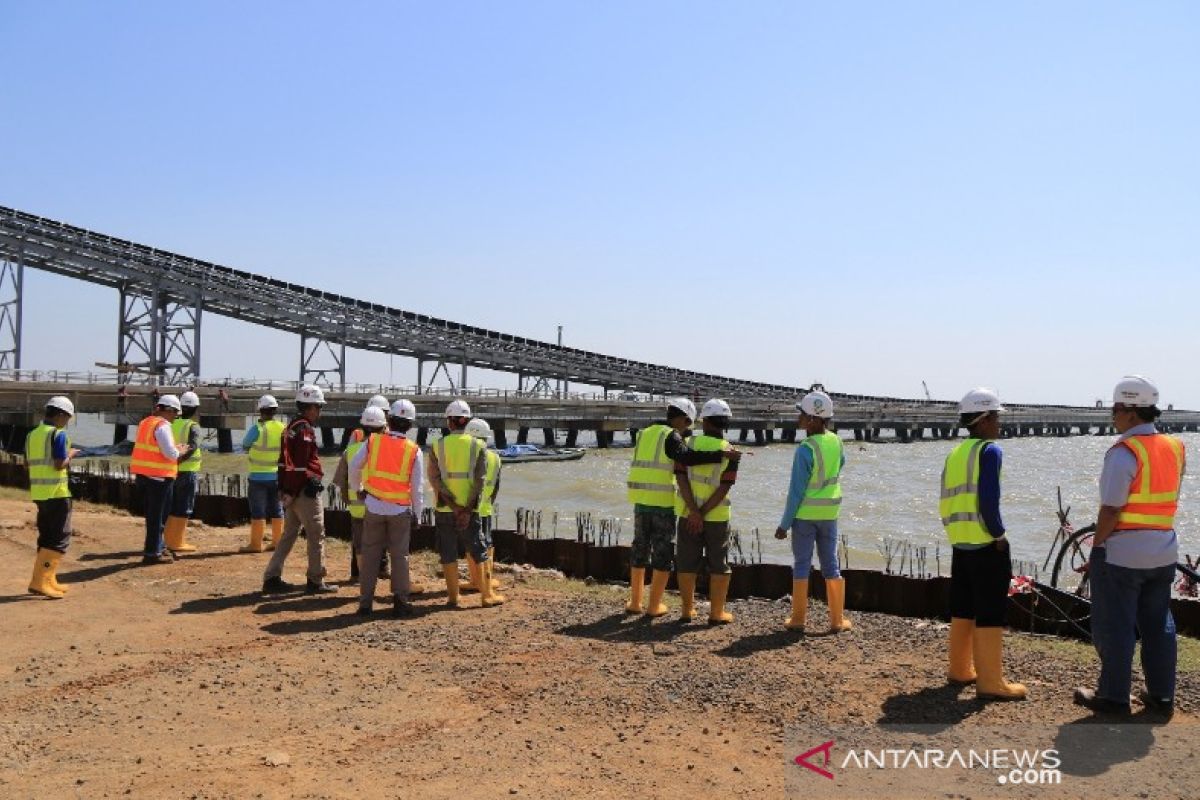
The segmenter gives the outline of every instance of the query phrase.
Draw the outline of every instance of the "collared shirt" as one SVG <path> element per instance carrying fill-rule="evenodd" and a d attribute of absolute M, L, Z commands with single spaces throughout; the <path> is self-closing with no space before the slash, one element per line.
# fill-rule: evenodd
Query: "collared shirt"
<path fill-rule="evenodd" d="M 1107 563 L 1133 569 L 1151 569 L 1170 565 L 1178 562 L 1178 542 L 1175 530 L 1138 529 L 1116 531 L 1105 543 Z M 1137 458 L 1127 447 L 1115 446 L 1106 453 L 1099 483 L 1101 505 L 1121 508 L 1127 503 L 1131 485 L 1137 471 Z M 1152 435 L 1158 432 L 1152 423 L 1142 423 L 1130 429 L 1120 436 L 1119 442 L 1134 436 Z"/>
<path fill-rule="evenodd" d="M 412 484 L 411 491 L 412 507 L 379 499 L 368 492 L 364 501 L 366 510 L 374 515 L 389 516 L 412 513 L 415 519 L 419 519 L 423 509 L 423 484 L 424 468 L 422 451 L 418 448 L 412 465 L 411 476 Z M 362 474 L 366 461 L 368 448 L 365 444 L 357 450 L 348 464 L 348 490 L 357 492 L 362 485 Z M 403 434 L 389 430 L 387 435 L 396 438 L 408 438 Z"/>

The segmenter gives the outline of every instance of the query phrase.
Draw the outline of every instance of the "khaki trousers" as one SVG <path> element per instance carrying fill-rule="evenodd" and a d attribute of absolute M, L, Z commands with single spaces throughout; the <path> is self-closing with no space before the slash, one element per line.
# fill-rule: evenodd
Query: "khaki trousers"
<path fill-rule="evenodd" d="M 367 605 L 373 600 L 380 567 L 382 553 L 386 547 L 391 557 L 391 589 L 394 597 L 407 602 L 410 590 L 409 552 L 412 518 L 412 513 L 393 515 L 377 515 L 368 510 L 363 521 L 360 579 L 360 604 Z"/>
<path fill-rule="evenodd" d="M 323 579 L 327 573 L 324 558 L 324 511 L 321 496 L 311 497 L 301 494 L 295 497 L 284 510 L 284 527 L 281 540 L 276 547 L 264 574 L 264 581 L 273 578 L 282 577 L 283 566 L 293 546 L 301 528 L 305 530 L 306 536 L 308 563 L 306 576 L 308 581 L 315 583 Z"/>

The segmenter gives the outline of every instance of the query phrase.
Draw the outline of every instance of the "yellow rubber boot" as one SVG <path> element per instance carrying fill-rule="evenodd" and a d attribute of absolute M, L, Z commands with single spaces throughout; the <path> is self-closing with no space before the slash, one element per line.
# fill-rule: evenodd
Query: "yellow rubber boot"
<path fill-rule="evenodd" d="M 808 579 L 793 579 L 792 590 L 791 617 L 784 623 L 787 630 L 804 632 L 808 606 Z"/>
<path fill-rule="evenodd" d="M 283 533 L 283 518 L 277 518 L 270 521 L 271 529 L 271 539 L 264 548 L 268 551 L 272 551 L 281 542 Z"/>
<path fill-rule="evenodd" d="M 506 601 L 506 597 L 496 592 L 493 587 L 492 568 L 492 562 L 490 559 L 484 563 L 479 565 L 479 575 L 481 590 L 481 607 L 489 607 L 501 604 Z"/>
<path fill-rule="evenodd" d="M 55 588 L 51 582 L 51 577 L 62 555 L 56 551 L 45 549 L 38 549 L 30 585 L 27 590 L 32 593 L 55 599 L 60 599 L 64 597 L 64 593 Z"/>
<path fill-rule="evenodd" d="M 250 544 L 239 548 L 239 552 L 246 553 L 260 553 L 264 551 L 263 542 L 265 520 L 259 519 L 251 519 Z"/>
<path fill-rule="evenodd" d="M 681 605 L 681 620 L 690 621 L 694 619 L 695 615 L 694 600 L 697 577 L 697 573 L 680 573 L 676 575 L 679 589 Z"/>
<path fill-rule="evenodd" d="M 171 516 L 168 520 L 167 526 L 167 548 L 174 553 L 182 553 L 195 552 L 197 548 L 186 541 L 186 531 L 188 524 L 188 518 Z"/>
<path fill-rule="evenodd" d="M 826 592 L 830 618 L 830 633 L 837 633 L 846 632 L 852 630 L 852 623 L 844 617 L 845 599 L 845 580 L 841 578 L 825 580 Z"/>
<path fill-rule="evenodd" d="M 69 591 L 69 587 L 58 582 L 57 577 L 57 570 L 63 554 L 59 554 L 59 559 L 54 561 L 53 563 L 48 577 L 51 585 L 57 590 L 65 595 Z"/>
<path fill-rule="evenodd" d="M 653 570 L 652 574 L 651 587 L 646 608 L 644 613 L 651 617 L 658 617 L 667 613 L 668 608 L 662 601 L 670 575 L 670 571 Z"/>
<path fill-rule="evenodd" d="M 495 547 L 490 547 L 487 551 L 488 561 L 491 566 L 489 569 L 489 574 L 494 573 L 495 556 L 494 558 Z M 494 590 L 499 589 L 501 584 L 499 580 L 493 577 L 491 579 L 491 588 Z"/>
<path fill-rule="evenodd" d="M 469 552 L 466 557 L 467 561 L 469 578 L 467 585 L 460 585 L 460 592 L 465 593 L 471 591 L 478 591 L 481 580 L 481 565 L 473 559 Z"/>
<path fill-rule="evenodd" d="M 731 574 L 723 574 L 719 575 L 710 575 L 709 583 L 710 614 L 708 624 L 726 624 L 733 621 L 733 615 L 725 610 L 725 605 L 731 580 Z"/>
<path fill-rule="evenodd" d="M 447 605 L 453 607 L 459 607 L 459 575 L 457 562 L 449 564 L 442 565 L 443 576 L 446 582 L 447 596 Z"/>
<path fill-rule="evenodd" d="M 973 656 L 973 636 L 975 628 L 975 623 L 973 619 L 960 618 L 951 618 L 949 640 L 949 666 L 946 680 L 951 684 L 964 685 L 974 683 L 977 679 Z"/>
<path fill-rule="evenodd" d="M 624 611 L 629 614 L 639 614 L 643 612 L 642 600 L 643 600 L 645 567 L 631 567 L 630 572 L 630 596 Z"/>
<path fill-rule="evenodd" d="M 1027 694 L 1026 687 L 1022 684 L 1006 682 L 1003 677 L 1002 654 L 1003 627 L 980 627 L 976 626 L 973 633 L 974 662 L 977 673 L 976 688 L 977 697 L 1005 700 L 1020 700 L 1025 698 Z"/>

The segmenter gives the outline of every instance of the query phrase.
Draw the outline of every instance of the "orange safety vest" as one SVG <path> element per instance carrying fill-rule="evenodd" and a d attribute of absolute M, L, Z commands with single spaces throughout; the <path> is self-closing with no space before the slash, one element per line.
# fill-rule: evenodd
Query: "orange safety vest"
<path fill-rule="evenodd" d="M 130 465 L 130 473 L 151 477 L 176 478 L 178 473 L 177 460 L 169 458 L 162 452 L 155 435 L 158 428 L 164 425 L 170 427 L 170 423 L 165 419 L 156 415 L 150 415 L 139 423 Z"/>
<path fill-rule="evenodd" d="M 1150 529 L 1159 530 L 1172 530 L 1185 463 L 1185 453 L 1183 443 L 1171 435 L 1153 434 L 1128 437 L 1114 446 L 1126 446 L 1137 458 L 1137 470 L 1132 481 L 1128 500 L 1119 512 L 1116 530 Z"/>
<path fill-rule="evenodd" d="M 366 463 L 363 472 L 362 485 L 367 492 L 378 499 L 399 505 L 410 506 L 412 499 L 412 468 L 419 449 L 417 444 L 403 437 L 374 433 L 367 440 Z"/>
<path fill-rule="evenodd" d="M 362 442 L 366 438 L 364 429 L 362 428 L 353 429 L 350 439 L 352 443 Z"/>

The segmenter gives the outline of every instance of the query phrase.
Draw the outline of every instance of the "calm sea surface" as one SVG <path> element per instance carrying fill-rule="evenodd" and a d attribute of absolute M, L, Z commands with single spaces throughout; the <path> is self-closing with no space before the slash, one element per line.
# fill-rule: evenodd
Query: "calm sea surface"
<path fill-rule="evenodd" d="M 945 539 L 936 512 L 941 465 L 954 442 L 864 443 L 849 441 L 843 482 L 844 496 L 840 530 L 850 549 L 850 567 L 878 567 L 884 562 L 881 552 L 888 541 L 926 547 L 928 572 L 936 572 L 935 551 Z M 1097 480 L 1104 453 L 1116 437 L 1018 438 L 1002 442 L 1004 462 L 1002 511 L 1015 558 L 1042 565 L 1056 530 L 1056 488 L 1061 486 L 1064 505 L 1072 506 L 1071 518 L 1077 528 L 1094 521 L 1098 501 Z M 631 449 L 619 447 L 607 450 L 589 449 L 584 459 L 572 462 L 515 464 L 505 466 L 499 502 L 501 526 L 512 527 L 517 507 L 542 511 L 542 534 L 552 531 L 557 513 L 559 536 L 574 536 L 576 512 L 590 512 L 594 521 L 612 518 L 620 528 L 620 541 L 627 544 L 632 536 L 631 507 L 626 503 L 624 485 Z M 734 528 L 739 531 L 744 553 L 760 548 L 765 561 L 790 561 L 789 543 L 772 538 L 783 508 L 795 444 L 748 448 L 740 466 L 738 482 L 731 493 Z M 1186 476 L 1177 527 L 1183 553 L 1199 553 L 1200 498 L 1193 491 L 1197 475 Z M 71 431 L 72 438 L 87 446 L 111 442 L 111 427 L 102 425 L 95 416 L 84 415 Z M 1193 453 L 1200 444 L 1200 434 L 1184 434 L 1180 437 Z M 948 574 L 948 549 L 942 544 L 942 573 Z"/>

